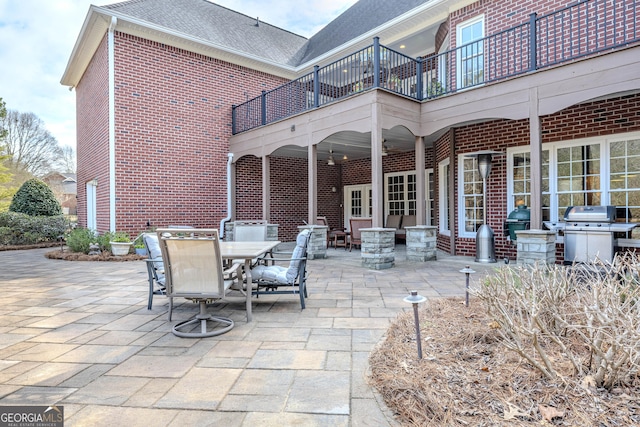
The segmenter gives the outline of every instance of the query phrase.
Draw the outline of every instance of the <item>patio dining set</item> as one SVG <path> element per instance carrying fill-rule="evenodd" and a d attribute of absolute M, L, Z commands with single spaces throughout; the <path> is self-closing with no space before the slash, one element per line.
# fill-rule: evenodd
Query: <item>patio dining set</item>
<path fill-rule="evenodd" d="M 254 222 L 235 222 L 234 241 L 221 241 L 217 229 L 200 229 L 188 227 L 171 227 L 144 234 L 143 240 L 148 252 L 147 267 L 149 286 L 148 311 L 152 308 L 154 295 L 164 295 L 169 299 L 168 320 L 172 320 L 173 298 L 184 298 L 198 304 L 200 310 L 193 318 L 175 324 L 172 329 L 173 334 L 180 337 L 209 337 L 223 334 L 234 328 L 234 322 L 230 318 L 212 315 L 207 312 L 207 304 L 225 298 L 232 290 L 241 293 L 246 299 L 247 322 L 252 322 L 252 297 L 261 295 L 292 294 L 299 296 L 301 308 L 305 309 L 306 286 L 306 266 L 307 248 L 311 234 L 307 229 L 298 234 L 293 252 L 285 253 L 274 251 L 281 242 L 266 239 L 267 223 Z M 288 266 L 278 265 L 278 262 L 288 262 Z"/>

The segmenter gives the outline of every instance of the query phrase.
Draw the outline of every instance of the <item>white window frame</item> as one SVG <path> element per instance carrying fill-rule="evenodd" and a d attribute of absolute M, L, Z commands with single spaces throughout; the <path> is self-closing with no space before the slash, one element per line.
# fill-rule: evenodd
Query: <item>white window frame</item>
<path fill-rule="evenodd" d="M 438 201 L 439 223 L 438 225 L 440 234 L 450 236 L 451 232 L 449 221 L 448 209 L 449 201 L 449 173 L 448 169 L 450 166 L 450 159 L 447 158 L 438 163 Z"/>
<path fill-rule="evenodd" d="M 362 212 L 369 214 L 360 216 L 360 217 L 365 218 L 371 217 L 371 212 L 372 208 L 371 203 L 372 184 L 358 184 L 356 185 L 352 185 L 344 186 L 343 190 L 344 204 L 344 221 L 345 227 L 349 228 L 349 219 L 356 216 L 351 215 L 352 206 L 351 191 L 354 190 L 361 191 L 363 195 L 362 204 Z"/>
<path fill-rule="evenodd" d="M 608 206 L 611 202 L 610 175 L 610 148 L 612 143 L 622 141 L 640 139 L 640 132 L 625 133 L 605 136 L 600 136 L 542 144 L 542 150 L 549 150 L 549 193 L 551 194 L 550 201 L 550 222 L 563 222 L 562 213 L 558 212 L 557 163 L 557 150 L 560 148 L 596 144 L 600 144 L 600 184 L 601 204 Z M 507 149 L 507 212 L 511 212 L 515 207 L 513 201 L 514 197 L 513 190 L 513 182 L 511 178 L 513 171 L 513 155 L 518 153 L 530 151 L 530 146 L 520 146 Z M 640 239 L 619 239 L 619 243 L 624 242 L 625 246 L 640 246 Z"/>
<path fill-rule="evenodd" d="M 416 174 L 415 169 L 411 171 L 393 172 L 384 174 L 384 214 L 385 218 L 389 215 L 390 209 L 389 203 L 390 203 L 388 188 L 388 178 L 395 176 L 405 176 L 404 185 L 405 183 L 404 192 L 405 196 L 404 200 L 405 204 L 404 209 L 404 215 L 410 215 L 409 206 L 409 200 L 407 196 L 408 192 L 408 176 Z M 425 201 L 424 212 L 427 226 L 431 224 L 433 220 L 430 208 L 432 200 L 429 197 L 430 188 L 429 179 L 429 174 L 434 172 L 432 168 L 427 168 L 424 172 L 423 178 L 425 181 Z M 416 200 L 416 212 L 420 208 L 417 204 L 417 197 Z"/>
<path fill-rule="evenodd" d="M 485 37 L 485 25 L 484 14 L 482 14 L 461 23 L 456 26 L 456 48 L 463 46 L 469 43 L 472 43 Z M 482 62 L 483 78 L 481 83 L 470 86 L 463 86 L 462 83 L 463 80 L 462 75 L 462 57 L 461 59 L 462 49 L 456 49 L 455 53 L 456 57 L 456 89 L 464 89 L 468 87 L 475 87 L 481 84 L 485 81 L 485 73 L 484 73 L 486 62 L 484 47 L 484 45 L 482 55 L 483 58 Z M 462 31 L 468 27 L 478 24 L 481 23 L 482 33 L 481 38 L 463 42 L 462 39 Z"/>
<path fill-rule="evenodd" d="M 462 238 L 475 238 L 477 231 L 466 231 L 465 223 L 466 215 L 465 208 L 466 208 L 464 200 L 465 197 L 464 192 L 464 161 L 470 159 L 474 160 L 477 170 L 477 158 L 472 158 L 466 157 L 468 154 L 459 154 L 458 157 L 458 198 L 458 236 Z M 484 193 L 482 196 L 483 210 L 486 196 Z M 491 174 L 489 180 L 491 179 Z"/>

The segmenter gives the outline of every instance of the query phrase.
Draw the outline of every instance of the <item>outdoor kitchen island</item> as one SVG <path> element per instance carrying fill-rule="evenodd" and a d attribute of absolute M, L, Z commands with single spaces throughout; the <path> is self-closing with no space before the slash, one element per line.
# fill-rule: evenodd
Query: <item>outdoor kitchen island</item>
<path fill-rule="evenodd" d="M 616 222 L 616 206 L 569 206 L 565 212 L 564 217 L 564 222 L 553 223 L 545 221 L 544 225 L 551 230 L 564 233 L 564 264 L 571 264 L 575 262 L 589 263 L 598 259 L 604 262 L 611 262 L 614 256 L 616 244 L 615 233 L 627 233 L 640 224 Z"/>

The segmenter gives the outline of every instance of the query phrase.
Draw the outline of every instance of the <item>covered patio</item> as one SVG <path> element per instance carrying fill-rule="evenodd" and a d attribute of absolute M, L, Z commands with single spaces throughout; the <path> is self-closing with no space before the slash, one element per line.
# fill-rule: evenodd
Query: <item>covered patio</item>
<path fill-rule="evenodd" d="M 156 295 L 151 312 L 146 309 L 148 283 L 144 262 L 70 262 L 46 259 L 43 254 L 51 249 L 0 252 L 3 275 L 0 322 L 0 405 L 64 405 L 65 420 L 74 425 L 141 425 L 208 425 L 245 426 L 268 425 L 395 425 L 392 417 L 366 380 L 368 355 L 398 313 L 412 309 L 402 300 L 412 289 L 429 298 L 464 296 L 465 276 L 458 271 L 468 265 L 478 272 L 470 277 L 475 282 L 496 266 L 474 263 L 473 259 L 438 253 L 438 261 L 419 263 L 405 261 L 402 244 L 396 247 L 396 269 L 374 270 L 362 268 L 359 250 L 328 249 L 326 259 L 309 260 L 307 309 L 301 311 L 297 296 L 262 296 L 253 302 L 254 322 L 246 322 L 243 296 L 208 307 L 235 320 L 235 329 L 216 338 L 188 339 L 175 337 L 166 318 L 168 300 Z M 176 300 L 174 322 L 191 317 L 195 306 L 184 300 Z"/>

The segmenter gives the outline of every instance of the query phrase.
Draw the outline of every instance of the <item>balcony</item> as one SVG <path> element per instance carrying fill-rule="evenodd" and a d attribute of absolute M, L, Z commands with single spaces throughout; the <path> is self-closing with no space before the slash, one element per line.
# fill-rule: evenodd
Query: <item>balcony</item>
<path fill-rule="evenodd" d="M 412 58 L 380 44 L 376 37 L 373 44 L 323 67 L 316 66 L 312 72 L 241 104 L 232 107 L 232 134 L 237 134 L 293 116 L 372 89 L 384 89 L 417 102 L 423 102 L 562 64 L 610 50 L 621 49 L 639 41 L 640 33 L 638 22 L 640 3 L 633 0 L 587 0 L 543 16 L 531 15 L 529 21 L 454 49 L 422 58 Z"/>

